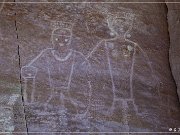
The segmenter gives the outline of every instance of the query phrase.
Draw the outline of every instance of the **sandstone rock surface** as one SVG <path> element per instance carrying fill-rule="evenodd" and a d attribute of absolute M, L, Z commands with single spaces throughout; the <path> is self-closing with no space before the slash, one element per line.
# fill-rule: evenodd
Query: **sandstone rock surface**
<path fill-rule="evenodd" d="M 6 31 L 10 36 L 8 39 L 8 45 L 12 46 L 19 51 L 21 72 L 19 72 L 19 65 L 3 65 L 2 69 L 12 68 L 12 70 L 7 72 L 11 75 L 21 75 L 21 78 L 27 128 L 29 132 L 59 132 L 141 132 L 145 131 L 150 132 L 168 132 L 169 128 L 177 128 L 180 124 L 180 108 L 177 95 L 176 86 L 171 73 L 169 62 L 169 41 L 166 4 L 148 3 L 149 4 L 127 3 L 43 3 L 20 3 L 15 5 L 14 4 L 12 9 L 16 14 L 11 16 L 9 22 L 12 26 L 14 31 L 14 17 L 16 21 L 16 33 L 10 35 L 10 30 Z M 2 55 L 5 61 L 10 56 Z M 7 51 L 12 55 L 13 49 Z M 2 25 L 3 30 L 8 26 Z M 10 4 L 7 4 L 7 11 Z M 8 12 L 3 13 L 8 15 Z M 18 34 L 18 39 L 15 38 Z M 14 79 L 10 78 L 11 82 Z"/>
<path fill-rule="evenodd" d="M 15 13 L 14 9 L 15 5 L 11 4 L 2 4 L 1 2 L 0 7 L 0 133 L 2 134 L 6 134 L 5 132 L 17 132 L 26 132 L 27 130 L 25 125 L 26 125 L 23 105 L 21 92 L 20 73 L 19 60 L 18 49 L 17 38 L 16 34 L 15 21 Z"/>
<path fill-rule="evenodd" d="M 179 26 L 180 28 L 180 12 L 179 14 L 180 8 L 180 4 L 176 4 L 170 3 L 168 5 L 167 3 L 168 9 L 168 21 L 169 27 L 170 43 L 170 53 L 169 51 L 170 58 L 170 62 L 172 71 L 177 87 L 177 92 L 179 96 L 179 100 L 180 98 L 180 53 L 179 55 L 180 48 L 180 41 L 179 37 L 180 33 Z M 174 0 L 173 0 L 173 2 L 177 2 Z"/>

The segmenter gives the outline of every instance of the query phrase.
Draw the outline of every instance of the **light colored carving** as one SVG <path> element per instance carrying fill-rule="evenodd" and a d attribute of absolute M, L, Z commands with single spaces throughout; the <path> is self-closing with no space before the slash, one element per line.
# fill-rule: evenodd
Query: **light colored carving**
<path fill-rule="evenodd" d="M 105 50 L 106 50 L 106 54 L 108 66 L 109 71 L 112 84 L 112 89 L 113 99 L 111 107 L 109 110 L 108 115 L 111 116 L 116 108 L 115 106 L 117 102 L 121 102 L 122 103 L 123 113 L 123 122 L 127 131 L 129 131 L 128 120 L 128 111 L 129 107 L 127 103 L 129 102 L 133 104 L 135 113 L 138 115 L 143 115 L 139 113 L 138 108 L 135 102 L 134 97 L 135 99 L 133 92 L 133 78 L 134 74 L 135 58 L 137 50 L 141 50 L 140 51 L 143 55 L 151 71 L 153 79 L 154 79 L 158 82 L 157 78 L 155 76 L 154 70 L 152 67 L 151 63 L 147 54 L 138 43 L 135 42 L 130 40 L 131 36 L 130 31 L 132 30 L 135 17 L 136 16 L 132 13 L 128 13 L 122 12 L 121 13 L 117 13 L 115 16 L 111 14 L 107 15 L 107 20 L 108 26 L 111 31 L 110 34 L 112 37 L 116 35 L 114 38 L 101 40 L 92 50 L 87 56 L 88 59 L 93 57 L 93 54 L 97 51 L 101 44 L 101 48 L 103 45 Z M 117 96 L 115 91 L 119 91 L 118 90 L 115 86 L 113 71 L 111 60 L 109 52 L 110 48 L 112 50 L 112 54 L 111 54 L 114 58 L 118 58 L 119 56 L 118 51 L 114 49 L 115 47 L 113 42 L 111 42 L 116 40 L 122 40 L 130 44 L 124 46 L 125 50 L 123 50 L 122 54 L 126 60 L 132 53 L 132 61 L 130 70 L 128 73 L 130 76 L 129 80 L 130 79 L 129 83 L 130 87 L 130 97 L 126 98 L 122 98 L 118 97 Z M 116 26 L 118 25 L 122 27 L 118 29 L 118 33 Z M 93 58 L 93 60 L 95 59 L 97 58 Z M 158 93 L 159 95 L 159 91 L 158 89 Z M 128 28 L 125 27 L 129 26 L 128 27 Z"/>
<path fill-rule="evenodd" d="M 87 87 L 89 88 L 88 93 L 89 94 L 86 94 L 88 103 L 87 103 L 85 111 L 81 112 L 78 111 L 78 106 L 80 106 L 80 104 L 85 104 L 83 103 L 78 103 L 70 93 L 71 86 L 72 80 L 72 76 L 74 75 L 75 66 L 77 60 L 74 59 L 78 56 L 79 56 L 84 60 L 81 66 L 85 66 L 83 64 L 88 63 L 87 67 L 90 67 L 88 60 L 84 54 L 78 51 L 72 50 L 74 49 L 69 48 L 70 43 L 71 45 L 72 35 L 72 31 L 73 25 L 72 23 L 64 22 L 52 22 L 53 30 L 51 36 L 51 40 L 53 47 L 42 50 L 38 55 L 25 66 L 22 67 L 21 72 L 22 76 L 24 80 L 24 98 L 26 103 L 27 101 L 27 104 L 41 104 L 36 101 L 35 100 L 34 96 L 36 91 L 35 86 L 37 79 L 36 79 L 41 69 L 39 68 L 43 68 L 43 71 L 47 72 L 47 78 L 50 88 L 50 94 L 48 98 L 44 104 L 43 102 L 44 110 L 44 111 L 48 111 L 48 108 L 52 107 L 50 106 L 51 100 L 52 102 L 54 98 L 59 98 L 60 103 L 61 105 L 59 108 L 58 114 L 60 114 L 59 119 L 59 126 L 67 126 L 68 117 L 66 116 L 68 112 L 68 108 L 66 108 L 65 101 L 67 101 L 72 105 L 74 106 L 76 113 L 77 114 L 73 115 L 73 119 L 78 120 L 86 121 L 88 118 L 87 114 L 88 116 L 89 109 L 91 105 L 91 101 L 90 99 L 92 95 L 91 86 L 91 81 L 87 82 Z M 66 70 L 67 72 L 65 77 L 64 77 L 62 82 L 55 83 L 58 81 L 61 81 L 62 73 L 64 64 L 68 65 L 67 66 Z M 28 98 L 27 91 L 28 90 L 32 91 L 31 94 L 31 99 L 29 102 Z M 28 88 L 29 83 L 33 86 L 33 90 Z M 53 79 L 54 75 L 57 75 L 60 79 L 57 78 Z M 43 65 L 45 67 L 39 67 L 39 63 Z M 44 61 L 40 61 L 41 59 L 45 59 Z M 56 66 L 52 64 L 55 62 Z M 42 63 L 45 62 L 47 63 Z"/>
<path fill-rule="evenodd" d="M 126 131 L 129 131 L 128 116 L 128 105 L 126 100 L 122 100 L 122 104 L 123 108 L 122 110 L 123 118 L 122 122 L 123 120 L 123 124 L 124 126 Z"/>
<path fill-rule="evenodd" d="M 29 65 L 25 66 L 24 65 L 21 69 L 21 74 L 24 79 L 25 84 L 23 92 L 23 95 L 25 103 L 29 103 L 27 102 L 31 103 L 34 102 L 35 87 L 35 79 L 37 72 L 37 68 L 33 66 Z M 30 96 L 30 99 L 28 99 L 27 92 L 28 88 L 27 86 L 27 82 L 28 80 L 32 80 L 32 92 Z M 28 101 L 29 100 L 31 101 Z"/>

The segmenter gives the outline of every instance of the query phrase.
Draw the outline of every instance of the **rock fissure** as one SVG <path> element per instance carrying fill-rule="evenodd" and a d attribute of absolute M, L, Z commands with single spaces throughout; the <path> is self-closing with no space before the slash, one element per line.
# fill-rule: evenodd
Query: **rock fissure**
<path fill-rule="evenodd" d="M 27 133 L 28 135 L 28 128 L 27 124 L 26 115 L 24 101 L 23 92 L 22 83 L 21 68 L 21 63 L 20 48 L 18 43 L 18 45 L 17 48 L 18 46 L 17 51 L 18 55 L 19 67 L 20 72 L 19 73 L 19 80 L 21 92 L 23 106 L 23 110 L 24 114 L 25 124 Z M 15 27 L 16 35 L 17 41 L 19 39 L 18 30 L 17 24 L 17 20 L 15 18 Z M 15 16 L 16 18 L 16 10 L 15 12 Z M 13 1 L 16 2 L 15 0 Z"/>

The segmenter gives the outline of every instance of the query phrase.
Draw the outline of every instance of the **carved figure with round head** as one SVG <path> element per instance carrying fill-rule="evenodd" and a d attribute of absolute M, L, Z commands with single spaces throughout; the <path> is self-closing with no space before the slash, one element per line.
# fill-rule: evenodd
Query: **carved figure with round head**
<path fill-rule="evenodd" d="M 71 43 L 72 34 L 71 30 L 67 29 L 58 29 L 60 28 L 56 29 L 52 32 L 51 42 L 52 40 L 53 47 L 56 51 L 57 50 L 61 51 L 69 48 L 69 46 Z"/>
<path fill-rule="evenodd" d="M 56 25 L 56 28 L 52 31 L 51 40 L 51 41 L 53 45 L 53 47 L 55 50 L 62 51 L 69 49 L 69 45 L 71 44 L 72 36 L 72 25 L 70 24 L 61 22 L 60 25 L 59 23 L 57 27 Z"/>
<path fill-rule="evenodd" d="M 124 36 L 132 27 L 133 23 L 134 15 L 129 13 L 123 13 L 123 15 L 121 16 L 116 16 L 112 21 L 110 27 L 112 31 L 112 33 L 113 33 L 117 36 Z"/>

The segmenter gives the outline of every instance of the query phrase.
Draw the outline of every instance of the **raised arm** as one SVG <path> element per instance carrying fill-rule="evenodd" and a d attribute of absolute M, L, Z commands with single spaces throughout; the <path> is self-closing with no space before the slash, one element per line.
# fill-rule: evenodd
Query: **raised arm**
<path fill-rule="evenodd" d="M 35 85 L 35 79 L 37 72 L 37 68 L 32 66 L 24 66 L 23 68 L 22 66 L 21 73 L 22 77 L 24 80 L 23 96 L 24 98 L 25 103 L 32 103 L 34 101 Z"/>

